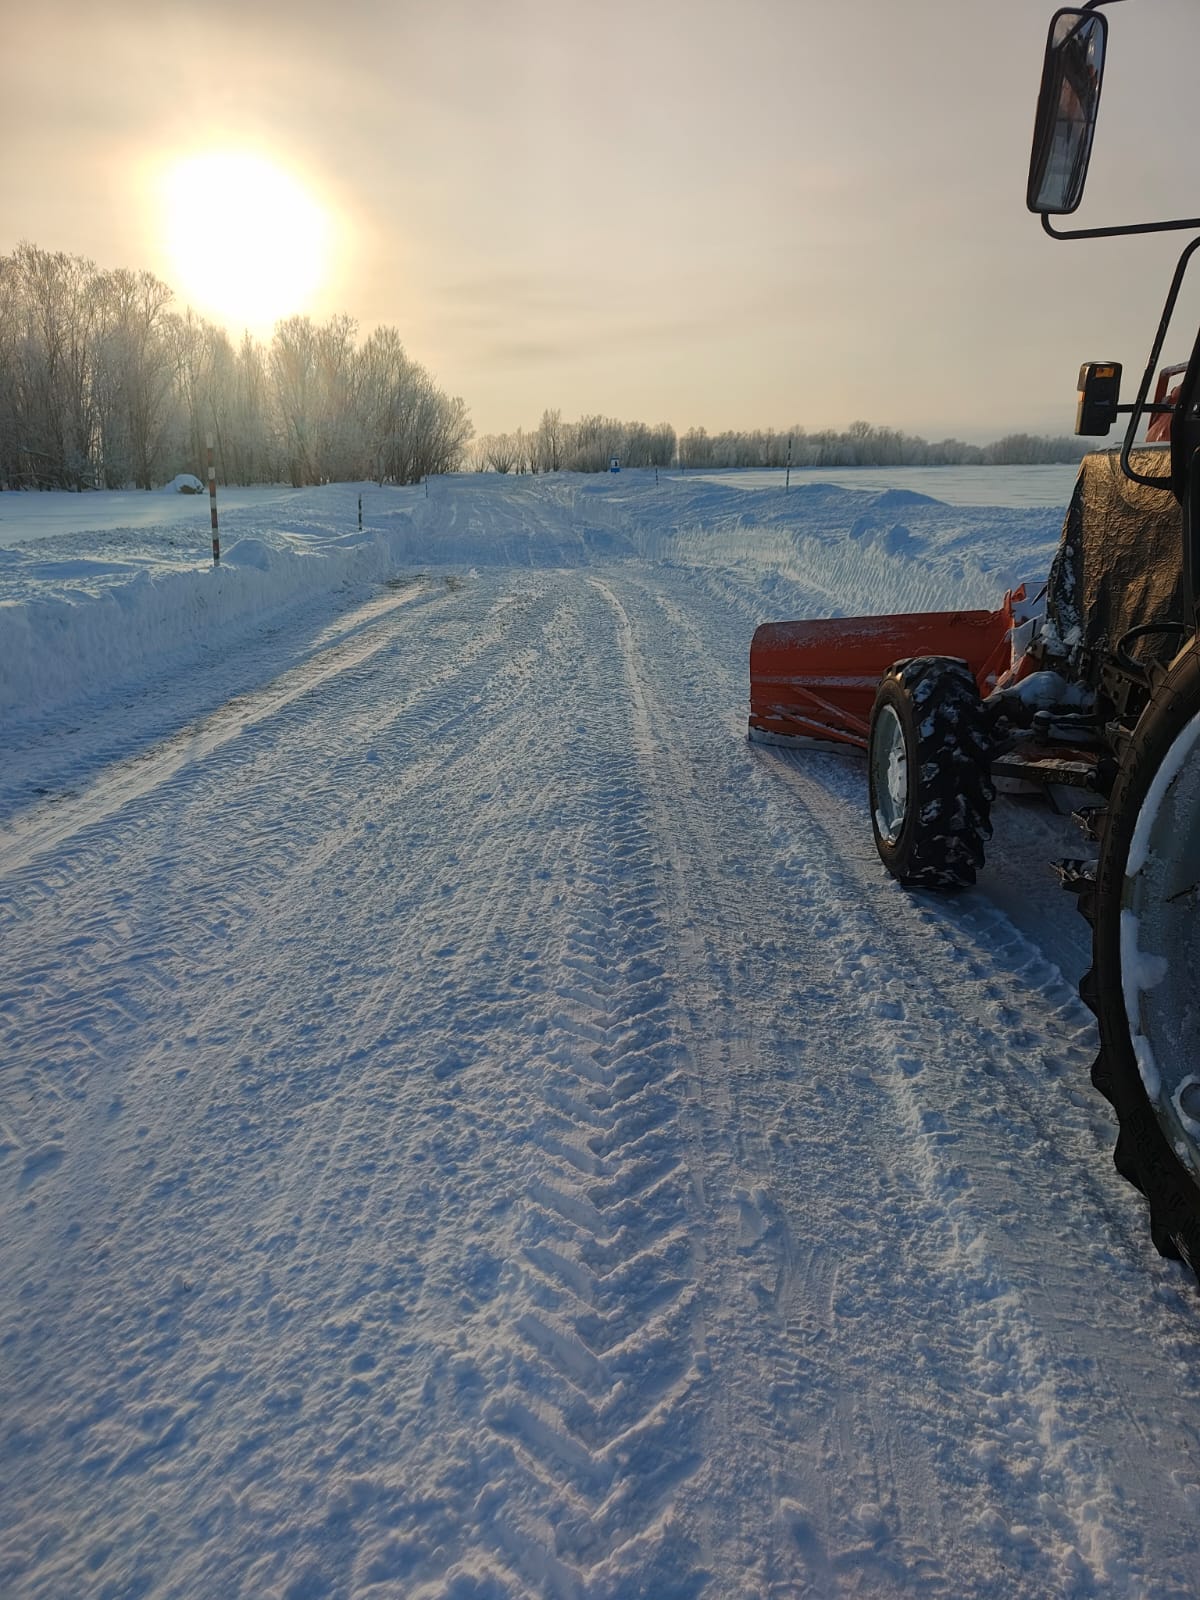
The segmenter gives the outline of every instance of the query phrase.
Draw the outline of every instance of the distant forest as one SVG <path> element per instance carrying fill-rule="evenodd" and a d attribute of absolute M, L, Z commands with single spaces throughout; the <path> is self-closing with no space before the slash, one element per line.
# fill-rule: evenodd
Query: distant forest
<path fill-rule="evenodd" d="M 842 432 L 827 430 L 810 433 L 798 425 L 782 430 L 729 431 L 713 434 L 697 427 L 678 437 L 670 424 L 644 425 L 594 415 L 566 424 L 558 411 L 546 411 L 537 429 L 484 436 L 470 444 L 467 457 L 473 470 L 506 473 L 535 473 L 562 469 L 586 472 L 605 470 L 613 457 L 627 467 L 732 468 L 785 468 L 789 460 L 795 468 L 966 465 L 1011 465 L 1075 463 L 1093 446 L 1073 436 L 1041 437 L 1019 432 L 979 447 L 952 438 L 936 442 L 858 421 Z"/>
<path fill-rule="evenodd" d="M 173 290 L 148 271 L 99 270 L 90 260 L 25 244 L 0 259 L 0 489 L 152 488 L 185 471 L 204 476 L 207 435 L 213 435 L 215 472 L 221 483 L 417 482 L 424 476 L 469 468 L 484 473 L 603 472 L 614 456 L 626 467 L 728 468 L 786 466 L 820 467 L 1071 462 L 1085 453 L 1081 440 L 1015 434 L 982 447 L 948 439 L 937 443 L 858 421 L 843 432 L 788 429 L 716 433 L 695 427 L 679 437 L 671 424 L 626 423 L 595 414 L 567 423 L 558 410 L 545 410 L 537 428 L 476 439 L 464 401 L 444 394 L 424 369 L 407 356 L 397 330 L 381 326 L 360 342 L 354 320 L 340 314 L 319 325 L 300 315 L 280 321 L 266 346 L 247 334 L 236 348 L 225 331 L 190 311 L 172 310 Z"/>

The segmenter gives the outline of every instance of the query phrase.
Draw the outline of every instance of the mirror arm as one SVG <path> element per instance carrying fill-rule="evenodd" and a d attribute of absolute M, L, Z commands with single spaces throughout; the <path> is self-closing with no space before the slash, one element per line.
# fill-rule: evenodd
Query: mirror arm
<path fill-rule="evenodd" d="M 1200 231 L 1200 218 L 1192 218 L 1153 223 L 1092 228 L 1066 229 L 1056 228 L 1050 220 L 1050 213 L 1041 213 L 1041 220 L 1044 231 L 1053 238 L 1060 240 L 1125 236 L 1170 231 L 1189 230 Z"/>

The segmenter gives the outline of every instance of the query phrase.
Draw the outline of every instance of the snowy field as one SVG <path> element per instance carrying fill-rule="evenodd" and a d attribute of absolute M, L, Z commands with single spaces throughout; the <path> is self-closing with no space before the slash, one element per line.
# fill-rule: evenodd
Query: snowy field
<path fill-rule="evenodd" d="M 14 492 L 0 493 L 0 549 L 72 535 L 119 529 L 188 530 L 202 549 L 211 529 L 208 491 L 190 494 L 161 490 L 154 492 L 69 493 L 56 491 L 36 494 Z M 285 511 L 289 501 L 302 500 L 307 492 L 279 486 L 221 489 L 220 513 L 251 511 L 278 515 Z"/>
<path fill-rule="evenodd" d="M 1070 465 L 1056 464 L 1019 467 L 957 466 L 894 468 L 792 469 L 789 482 L 794 486 L 821 483 L 871 492 L 902 488 L 912 490 L 958 507 L 989 506 L 1035 508 L 1066 505 L 1078 469 Z M 787 476 L 779 471 L 741 469 L 736 471 L 703 473 L 707 480 L 737 487 L 774 488 Z"/>
<path fill-rule="evenodd" d="M 946 1600 L 1196 1596 L 1200 1557 L 1200 1307 L 1180 1271 L 1152 1253 L 1139 1200 L 1112 1172 L 1112 1118 L 1087 1081 L 1095 1030 L 1074 989 L 1088 958 L 1085 928 L 1045 864 L 1082 841 L 1048 811 L 1008 803 L 977 890 L 947 899 L 903 892 L 878 866 L 858 758 L 747 743 L 747 653 L 755 623 L 775 618 L 997 603 L 1006 586 L 1045 576 L 1066 502 L 956 506 L 895 483 L 862 487 L 626 473 L 606 479 L 460 477 L 401 492 L 346 485 L 227 504 L 219 570 L 209 564 L 206 501 L 104 496 L 0 496 L 0 1205 L 0 1593 L 7 1597 L 494 1600 L 928 1596 Z"/>

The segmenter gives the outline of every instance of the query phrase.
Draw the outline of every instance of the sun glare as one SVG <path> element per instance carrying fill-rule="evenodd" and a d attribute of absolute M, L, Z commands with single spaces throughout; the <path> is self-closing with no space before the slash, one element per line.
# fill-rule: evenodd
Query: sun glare
<path fill-rule="evenodd" d="M 249 152 L 223 151 L 192 155 L 173 164 L 164 175 L 162 195 L 166 250 L 171 264 L 171 284 L 183 301 L 237 333 L 244 329 L 265 334 L 279 318 L 307 310 L 328 269 L 330 224 L 328 215 L 297 179 L 264 157 Z"/>

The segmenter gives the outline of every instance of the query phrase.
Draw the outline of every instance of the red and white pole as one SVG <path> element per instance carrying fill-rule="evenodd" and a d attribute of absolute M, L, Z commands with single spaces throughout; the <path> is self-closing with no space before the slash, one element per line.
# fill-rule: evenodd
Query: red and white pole
<path fill-rule="evenodd" d="M 209 433 L 206 438 L 207 452 L 207 470 L 212 540 L 212 553 L 214 566 L 220 564 L 220 545 L 219 541 L 215 470 L 213 459 L 213 436 Z"/>

